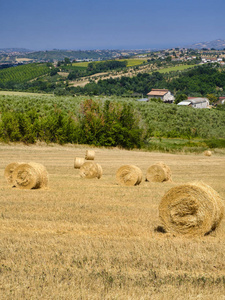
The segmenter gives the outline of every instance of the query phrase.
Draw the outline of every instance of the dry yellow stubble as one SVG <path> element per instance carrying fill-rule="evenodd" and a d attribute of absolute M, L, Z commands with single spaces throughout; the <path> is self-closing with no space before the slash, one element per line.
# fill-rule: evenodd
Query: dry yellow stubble
<path fill-rule="evenodd" d="M 190 181 L 201 180 L 218 192 L 221 198 L 225 200 L 225 165 L 224 154 L 214 155 L 209 160 L 200 155 L 181 155 L 112 149 L 95 149 L 104 173 L 100 180 L 83 180 L 70 164 L 74 157 L 82 157 L 87 146 L 55 146 L 37 145 L 29 146 L 19 145 L 15 146 L 0 144 L 1 155 L 0 166 L 3 175 L 5 166 L 13 161 L 35 161 L 46 166 L 50 178 L 48 190 L 40 189 L 22 190 L 9 187 L 4 177 L 0 177 L 0 235 L 1 283 L 0 300 L 17 299 L 83 299 L 170 299 L 223 299 L 225 271 L 224 263 L 225 243 L 225 222 L 223 218 L 218 229 L 207 236 L 188 238 L 154 232 L 155 225 L 158 221 L 158 206 L 164 194 L 176 185 L 170 181 L 166 184 L 143 182 L 137 186 L 120 186 L 115 183 L 115 173 L 121 165 L 135 163 L 144 173 L 148 164 L 163 160 L 170 167 L 176 184 L 185 184 Z"/>

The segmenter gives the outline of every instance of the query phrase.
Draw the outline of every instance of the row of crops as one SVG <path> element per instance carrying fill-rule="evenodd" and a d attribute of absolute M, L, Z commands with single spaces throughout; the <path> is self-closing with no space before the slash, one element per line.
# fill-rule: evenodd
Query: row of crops
<path fill-rule="evenodd" d="M 50 69 L 47 65 L 42 63 L 40 64 L 36 63 L 32 63 L 32 64 L 21 65 L 16 67 L 7 68 L 7 69 L 0 70 L 0 81 L 1 83 L 14 82 L 19 83 L 26 82 L 33 79 L 43 75 L 48 74 L 50 73 Z"/>
<path fill-rule="evenodd" d="M 225 112 L 213 109 L 197 109 L 189 107 L 182 107 L 175 105 L 171 104 L 151 103 L 138 103 L 138 109 L 141 113 L 142 117 L 148 125 L 148 129 L 151 136 L 159 137 L 174 138 L 225 138 Z"/>
<path fill-rule="evenodd" d="M 225 112 L 213 109 L 197 109 L 186 107 L 181 107 L 173 104 L 147 103 L 140 103 L 131 98 L 126 100 L 115 97 L 94 97 L 92 104 L 90 114 L 95 116 L 93 120 L 94 124 L 101 124 L 101 119 L 102 115 L 98 112 L 104 111 L 104 106 L 106 102 L 110 103 L 111 114 L 114 109 L 118 109 L 118 104 L 122 109 L 128 104 L 132 106 L 132 113 L 139 122 L 140 126 L 144 128 L 149 137 L 180 138 L 200 138 L 204 139 L 213 138 L 225 138 Z M 76 97 L 56 97 L 47 95 L 45 96 L 0 96 L 0 111 L 2 116 L 10 111 L 14 115 L 21 112 L 24 116 L 31 111 L 40 118 L 48 118 L 56 112 L 62 114 L 64 120 L 76 120 L 82 116 L 82 104 L 90 98 L 84 96 Z M 101 132 L 101 125 L 99 129 Z"/>

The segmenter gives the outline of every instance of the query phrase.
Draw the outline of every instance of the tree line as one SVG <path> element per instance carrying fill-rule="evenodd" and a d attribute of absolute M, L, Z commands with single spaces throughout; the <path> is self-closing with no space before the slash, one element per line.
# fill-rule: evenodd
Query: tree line
<path fill-rule="evenodd" d="M 98 102 L 91 99 L 87 99 L 80 104 L 76 113 L 63 110 L 54 105 L 54 110 L 41 112 L 34 108 L 22 112 L 15 110 L 7 111 L 3 109 L 0 124 L 0 139 L 6 142 L 10 141 L 14 142 L 19 141 L 26 143 L 35 143 L 37 140 L 49 143 L 57 143 L 61 144 L 70 143 L 89 144 L 97 146 L 117 146 L 128 149 L 139 148 L 143 145 L 144 140 L 147 136 L 147 132 L 145 131 L 144 127 L 140 125 L 140 119 L 133 105 L 129 103 L 113 103 L 108 100 L 103 103 Z"/>
<path fill-rule="evenodd" d="M 118 95 L 128 96 L 137 94 L 138 95 L 146 94 L 153 88 L 164 88 L 168 89 L 176 95 L 185 94 L 188 96 L 197 96 L 195 97 L 207 96 L 207 94 L 213 94 L 217 96 L 225 95 L 225 71 L 216 65 L 207 64 L 205 65 L 199 66 L 187 71 L 177 72 L 174 74 L 164 74 L 157 72 L 153 72 L 152 74 L 144 73 L 140 73 L 133 77 L 112 78 L 104 80 L 100 80 L 96 83 L 92 82 L 83 87 L 70 87 L 70 92 L 77 94 L 102 95 Z"/>
<path fill-rule="evenodd" d="M 88 68 L 76 68 L 76 66 L 75 64 L 71 72 L 71 67 L 65 66 L 67 67 L 62 67 L 62 70 L 66 70 L 70 71 L 68 78 L 69 80 L 73 80 L 78 78 L 92 75 L 98 73 L 126 68 L 127 64 L 127 61 L 123 60 L 125 61 L 107 60 L 109 61 L 97 62 L 90 62 L 87 67 Z"/>

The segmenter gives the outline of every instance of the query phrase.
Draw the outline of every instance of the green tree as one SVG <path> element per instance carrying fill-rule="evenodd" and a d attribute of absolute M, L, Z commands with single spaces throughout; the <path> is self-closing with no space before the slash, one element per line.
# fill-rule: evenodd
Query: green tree
<path fill-rule="evenodd" d="M 69 58 L 67 57 L 65 57 L 64 60 L 65 65 L 67 65 L 71 63 Z"/>
<path fill-rule="evenodd" d="M 184 100 L 187 100 L 188 98 L 189 97 L 185 94 L 180 94 L 176 96 L 175 99 L 174 104 L 178 104 L 180 102 Z"/>
<path fill-rule="evenodd" d="M 207 94 L 207 97 L 212 105 L 213 104 L 218 100 L 218 97 L 213 94 Z"/>

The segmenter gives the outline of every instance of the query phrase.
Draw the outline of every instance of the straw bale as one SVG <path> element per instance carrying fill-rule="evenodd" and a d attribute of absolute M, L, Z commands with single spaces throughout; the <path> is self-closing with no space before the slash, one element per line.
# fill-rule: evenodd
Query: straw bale
<path fill-rule="evenodd" d="M 12 175 L 13 183 L 17 188 L 22 189 L 35 189 L 47 187 L 48 183 L 48 173 L 45 167 L 41 164 L 33 162 L 29 162 L 31 163 L 24 163 L 15 168 Z"/>
<path fill-rule="evenodd" d="M 213 153 L 209 150 L 205 150 L 207 151 L 204 151 L 204 155 L 207 156 L 211 156 L 212 154 Z"/>
<path fill-rule="evenodd" d="M 98 174 L 97 178 L 100 179 L 103 173 L 103 172 L 102 168 L 100 164 L 96 163 L 98 171 Z"/>
<path fill-rule="evenodd" d="M 209 186 L 201 182 L 196 182 L 194 183 L 186 184 L 175 187 L 169 190 L 163 197 L 159 205 L 159 218 L 166 232 L 192 236 L 201 236 L 206 235 L 217 228 L 224 214 L 224 207 L 221 199 L 217 192 Z"/>
<path fill-rule="evenodd" d="M 8 184 L 12 185 L 13 187 L 13 181 L 12 176 L 13 172 L 17 166 L 18 167 L 21 163 L 22 165 L 22 162 L 15 162 L 8 164 L 5 168 L 4 172 L 4 176 Z"/>
<path fill-rule="evenodd" d="M 94 162 L 86 162 L 80 167 L 80 171 L 79 173 L 80 177 L 89 179 L 93 178 L 97 178 L 100 179 L 102 175 L 102 167 L 98 164 Z"/>
<path fill-rule="evenodd" d="M 74 168 L 76 169 L 80 169 L 80 168 L 83 164 L 85 161 L 85 159 L 83 158 L 76 157 L 74 160 Z"/>
<path fill-rule="evenodd" d="M 149 167 L 146 174 L 146 181 L 153 182 L 157 182 L 172 181 L 172 174 L 170 168 L 165 164 L 161 162 L 159 162 Z"/>
<path fill-rule="evenodd" d="M 85 159 L 88 160 L 94 160 L 95 156 L 95 151 L 93 150 L 86 150 L 86 152 Z"/>
<path fill-rule="evenodd" d="M 123 165 L 117 170 L 116 175 L 116 180 L 118 184 L 125 186 L 133 186 L 138 185 L 141 183 L 142 179 L 142 172 L 137 166 L 133 165 Z"/>

